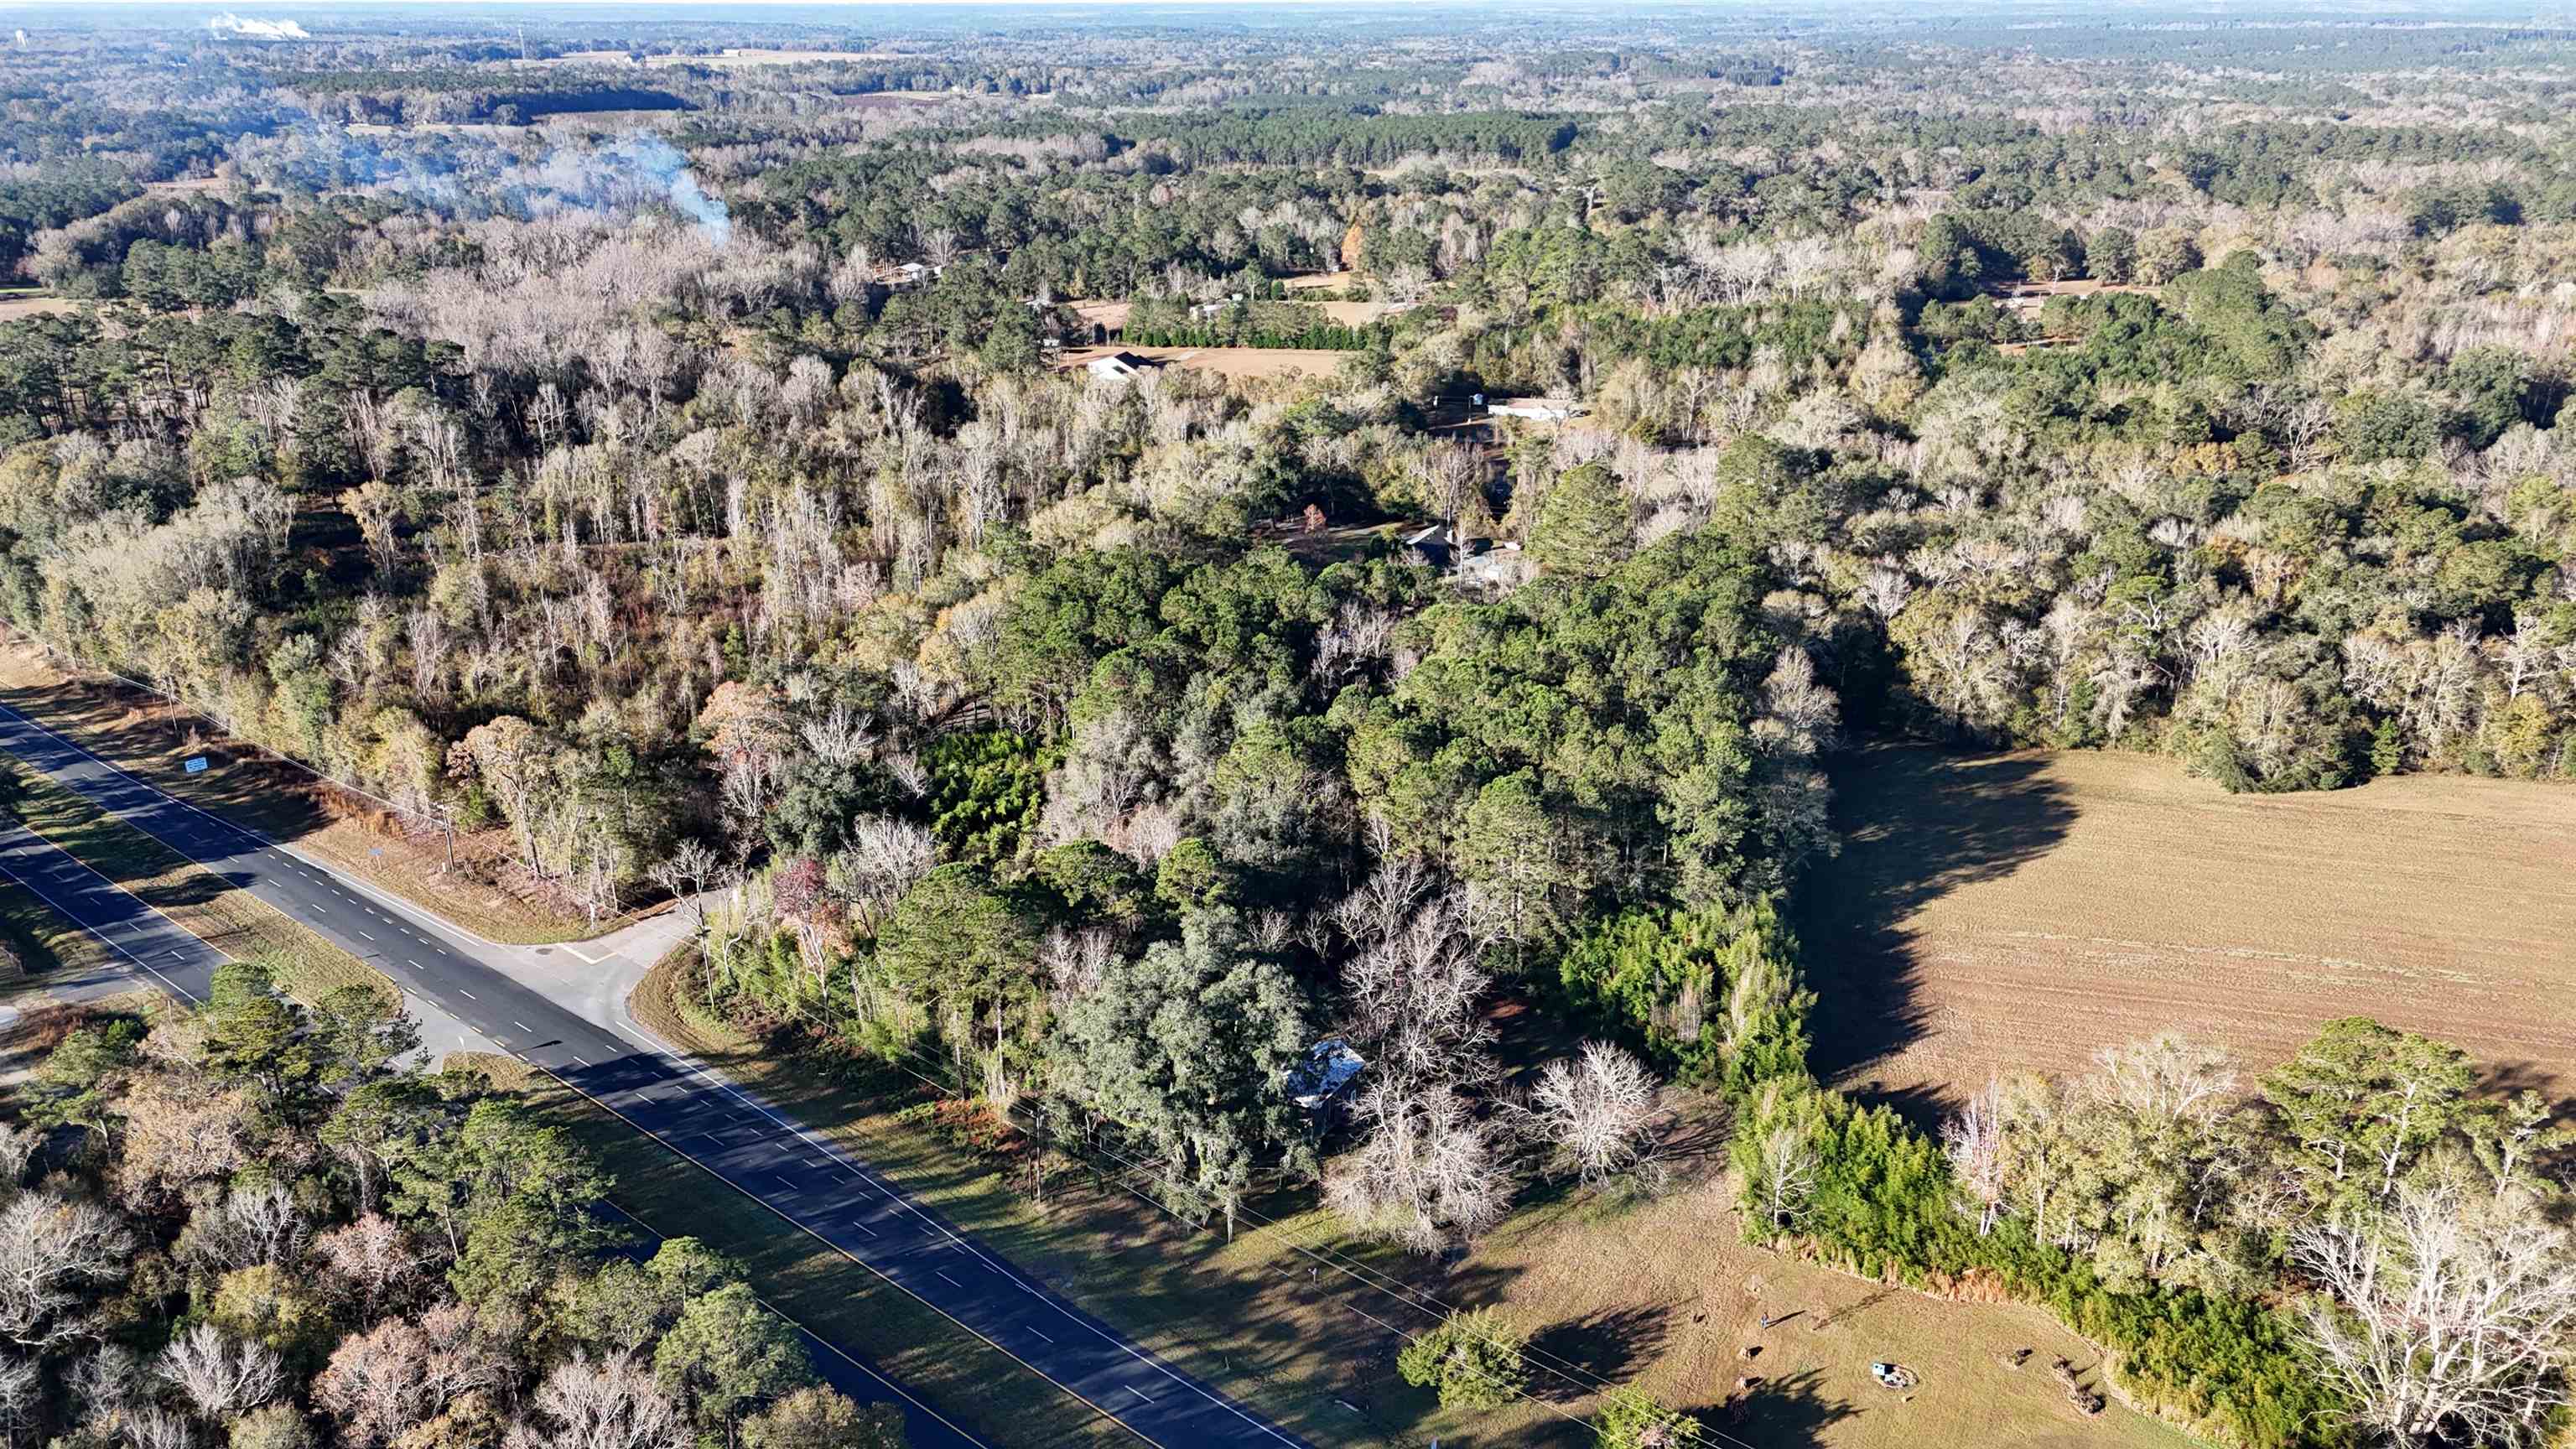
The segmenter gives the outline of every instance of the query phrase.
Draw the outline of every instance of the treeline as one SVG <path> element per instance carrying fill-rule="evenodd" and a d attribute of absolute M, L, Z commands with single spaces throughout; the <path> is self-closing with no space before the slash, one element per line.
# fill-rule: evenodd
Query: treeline
<path fill-rule="evenodd" d="M 1268 173 L 1154 177 L 1064 168 L 1107 158 L 1109 143 L 1095 132 L 982 142 L 954 150 L 888 148 L 800 160 L 777 172 L 739 210 L 746 223 L 789 242 L 811 238 L 872 261 L 988 253 L 1025 296 L 1128 297 L 1164 290 L 1173 269 L 1216 279 L 1253 267 L 1274 277 L 1330 269 L 1360 193 L 1349 180 Z"/>
<path fill-rule="evenodd" d="M 1497 112 L 1436 115 L 1386 115 L 1313 106 L 1272 111 L 1242 110 L 1203 116 L 1120 116 L 1115 123 L 1115 139 L 1189 168 L 1220 165 L 1380 166 L 1415 155 L 1453 155 L 1538 164 L 1574 144 L 1578 126 L 1571 119 Z"/>
<path fill-rule="evenodd" d="M 112 425 L 168 397 L 202 400 L 216 387 L 245 389 L 278 379 L 390 398 L 411 389 L 428 398 L 453 385 L 454 348 L 373 326 L 350 304 L 316 296 L 297 318 L 246 312 L 104 320 L 96 312 L 39 317 L 0 327 L 0 440 L 14 443 L 66 430 Z M 364 465 L 339 426 L 342 417 L 298 408 L 270 423 L 203 438 L 190 451 L 199 478 L 257 472 L 295 487 L 317 487 L 354 479 Z M 154 286 L 148 270 L 138 280 Z"/>
<path fill-rule="evenodd" d="M 30 253 L 32 236 L 38 231 L 65 226 L 74 221 L 93 216 L 143 194 L 140 187 L 122 175 L 94 168 L 50 179 L 0 182 L 0 279 L 12 278 Z"/>
<path fill-rule="evenodd" d="M 1999 1288 L 2051 1307 L 2071 1328 L 2112 1351 L 2110 1373 L 2126 1401 L 2223 1445 L 2281 1449 L 2470 1435 L 2485 1443 L 2538 1443 L 2557 1423 L 2564 1317 L 2576 1304 L 2563 1264 L 2574 1245 L 2553 1217 L 2570 1190 L 2562 1172 L 2572 1134 L 2537 1092 L 2495 1092 L 2460 1049 L 2359 1018 L 2338 1021 L 2248 1091 L 2224 1052 L 2168 1035 L 2103 1049 L 2093 1074 L 2063 1082 L 2025 1073 L 1991 1080 L 1933 1138 L 1884 1107 L 1864 1107 L 1795 1069 L 1738 1083 L 1734 1156 L 1748 1238 L 1817 1252 L 1850 1271 L 1945 1293 Z M 2482 1283 L 2476 1307 L 2426 1310 L 2457 1275 Z"/>
<path fill-rule="evenodd" d="M 219 967 L 206 1005 L 146 1019 L 76 1011 L 32 1077 L 0 1098 L 0 1370 L 0 1434 L 64 1449 L 228 1443 L 238 1449 L 615 1441 L 639 1449 L 679 1449 L 713 1440 L 761 1449 L 899 1449 L 901 1417 L 888 1406 L 859 1407 L 820 1384 L 794 1329 L 759 1304 L 737 1266 L 687 1237 L 640 1245 L 597 1215 L 610 1181 L 567 1132 L 472 1071 L 399 1065 L 418 1048 L 417 1027 L 376 990 L 347 986 L 308 1007 L 280 995 L 258 961 Z"/>
<path fill-rule="evenodd" d="M 663 88 L 634 85 L 608 75 L 558 72 L 531 86 L 522 73 L 503 73 L 468 67 L 431 68 L 384 71 L 294 71 L 278 73 L 271 78 L 279 93 L 312 115 L 351 124 L 412 125 L 435 123 L 485 123 L 518 124 L 547 116 L 610 111 L 686 111 L 694 108 L 692 101 Z"/>
<path fill-rule="evenodd" d="M 1480 997 L 1494 970 L 1534 968 L 1618 903 L 1678 900 L 1716 912 L 1764 900 L 1824 837 L 1813 759 L 1832 726 L 1832 702 L 1756 617 L 1757 583 L 1744 559 L 1711 539 L 1680 539 L 1616 565 L 1594 550 L 1587 499 L 1567 498 L 1540 525 L 1543 555 L 1565 571 L 1496 605 L 1421 604 L 1423 579 L 1392 560 L 1308 570 L 1275 551 L 1180 568 L 1153 550 L 1066 554 L 1033 571 L 998 616 L 979 676 L 1027 733 L 957 737 L 923 752 L 898 728 L 729 684 L 701 732 L 740 807 L 727 829 L 763 834 L 778 863 L 760 888 L 713 921 L 700 988 L 712 1006 L 876 1054 L 898 1065 L 1020 1104 L 1083 1148 L 1148 1161 L 1176 1210 L 1224 1215 L 1282 1165 L 1315 1161 L 1317 1119 L 1289 1110 L 1278 1083 L 1333 1019 L 1374 1065 L 1360 1135 L 1326 1172 L 1329 1189 L 1370 1230 L 1423 1246 L 1493 1222 L 1515 1176 Z M 1791 1011 L 1784 965 L 1761 970 L 1770 918 L 1753 906 L 1724 929 L 1743 936 L 1723 999 L 1749 1022 Z M 1478 1171 L 1412 1171 L 1424 1122 L 1459 1143 Z"/>
<path fill-rule="evenodd" d="M 1119 336 L 1125 343 L 1153 346 L 1303 348 L 1354 351 L 1387 345 L 1384 326 L 1335 324 L 1313 305 L 1248 298 L 1242 302 L 1212 303 L 1197 307 L 1156 300 L 1140 301 L 1132 308 Z"/>

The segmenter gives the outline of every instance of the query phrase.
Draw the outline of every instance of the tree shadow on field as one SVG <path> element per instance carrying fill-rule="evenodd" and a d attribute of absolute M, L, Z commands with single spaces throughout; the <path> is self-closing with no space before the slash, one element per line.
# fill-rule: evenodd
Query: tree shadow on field
<path fill-rule="evenodd" d="M 1814 1066 L 1821 1080 L 1850 1075 L 1916 1041 L 1929 1026 L 1924 960 L 1908 920 L 1922 907 L 1964 887 L 2008 875 L 2063 841 L 2076 815 L 2066 787 L 2045 775 L 2048 757 L 2034 753 L 1976 755 L 1918 745 L 1881 745 L 1858 751 L 1835 773 L 1835 822 L 1843 843 L 1839 856 L 1812 864 L 1800 885 L 1798 919 L 1805 977 L 1816 993 Z M 1867 1094 L 1921 1120 L 1948 1107 L 1937 1092 Z"/>
<path fill-rule="evenodd" d="M 2477 1064 L 2477 1091 L 2493 1100 L 2509 1100 L 2527 1092 L 2535 1093 L 2550 1109 L 2553 1120 L 2564 1122 L 2576 1118 L 2576 1093 L 2570 1093 L 2570 1078 L 2546 1065 L 2528 1060 L 2510 1060 Z M 2541 1155 L 2540 1166 L 2561 1173 L 2576 1163 L 2576 1143 L 2546 1149 Z"/>
<path fill-rule="evenodd" d="M 1766 1379 L 1744 1394 L 1740 1412 L 1722 1404 L 1695 1411 L 1703 1423 L 1726 1434 L 1734 1443 L 1755 1445 L 1760 1449 L 1785 1449 L 1822 1443 L 1826 1431 L 1864 1412 L 1843 1397 L 1828 1395 L 1821 1387 L 1821 1372 L 1811 1368 L 1779 1379 Z"/>
<path fill-rule="evenodd" d="M 1528 1343 L 1532 1393 L 1555 1399 L 1581 1398 L 1595 1391 L 1600 1382 L 1624 1383 L 1636 1369 L 1659 1355 L 1667 1342 L 1672 1309 L 1667 1305 L 1648 1304 L 1598 1311 L 1552 1324 L 1532 1336 Z"/>

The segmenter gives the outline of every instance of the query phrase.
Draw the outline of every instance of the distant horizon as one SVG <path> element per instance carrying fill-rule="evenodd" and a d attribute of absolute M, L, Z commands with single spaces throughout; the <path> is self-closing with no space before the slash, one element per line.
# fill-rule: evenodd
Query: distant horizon
<path fill-rule="evenodd" d="M 353 4 L 296 0 L 235 6 L 198 0 L 58 0 L 49 4 L 0 4 L 0 15 L 63 10 L 88 15 L 119 10 L 194 10 L 210 19 L 225 14 L 279 13 L 360 15 L 386 9 L 431 10 L 463 14 L 492 9 L 720 8 L 781 11 L 889 8 L 1048 8 L 1075 12 L 1107 8 L 1151 8 L 1197 10 L 1256 10 L 1288 5 L 1398 10 L 1598 10 L 1628 8 L 1769 11 L 1792 15 L 1866 9 L 1915 12 L 1930 20 L 1979 12 L 2026 10 L 2063 13 L 2197 15 L 2213 23 L 2271 21 L 2295 15 L 2327 22 L 2402 15 L 2428 15 L 2427 28 L 2462 23 L 2446 18 L 2466 10 L 2499 17 L 2494 23 L 2576 24 L 2576 6 L 2555 17 L 2544 9 L 2500 0 L 2386 0 L 2347 5 L 2318 0 L 2276 0 L 2242 5 L 2219 0 L 2165 6 L 2156 0 L 1978 0 L 1939 12 L 1914 0 L 1608 0 L 1607 4 L 1554 0 L 1216 0 L 367 0 Z"/>

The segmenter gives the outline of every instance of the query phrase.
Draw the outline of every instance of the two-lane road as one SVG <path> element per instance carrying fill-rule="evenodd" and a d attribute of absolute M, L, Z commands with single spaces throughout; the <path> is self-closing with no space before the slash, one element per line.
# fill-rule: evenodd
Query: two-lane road
<path fill-rule="evenodd" d="M 528 980 L 513 948 L 495 947 L 136 778 L 16 711 L 0 705 L 0 747 L 380 969 L 410 994 L 565 1082 L 779 1215 L 781 1230 L 809 1232 L 1162 1449 L 1236 1445 L 1305 1449 L 1305 1443 L 1174 1368 L 1035 1282 L 909 1198 L 903 1189 L 742 1089 L 651 1040 L 621 1007 L 601 1022 Z M 0 837 L 0 871 L 46 870 L 46 881 L 88 913 L 73 917 L 119 947 L 143 953 L 187 949 L 133 918 L 150 911 L 119 891 L 73 891 L 71 870 L 11 837 Z M 914 1402 L 906 1403 L 917 1445 L 958 1446 L 977 1442 Z M 193 976 L 163 983 L 199 996 L 211 961 L 197 960 Z"/>

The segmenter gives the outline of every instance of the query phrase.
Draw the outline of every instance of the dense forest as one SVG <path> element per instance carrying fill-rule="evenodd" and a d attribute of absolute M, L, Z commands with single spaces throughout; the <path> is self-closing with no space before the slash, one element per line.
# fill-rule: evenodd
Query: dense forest
<path fill-rule="evenodd" d="M 343 987 L 309 1010 L 280 994 L 265 962 L 224 966 L 204 1007 L 151 1022 L 119 1015 L 61 1032 L 0 1134 L 0 1435 L 57 1449 L 364 1446 L 611 1444 L 650 1449 L 719 1443 L 762 1449 L 900 1449 L 900 1420 L 884 1405 L 863 1409 L 819 1383 L 798 1335 L 757 1300 L 735 1266 L 690 1238 L 644 1243 L 597 1206 L 608 1182 L 565 1131 L 460 1066 L 429 1074 L 416 1065 L 417 1028 L 366 986 Z"/>
<path fill-rule="evenodd" d="M 1666 1089 L 1725 1104 L 1749 1232 L 1918 1284 L 1985 1276 L 2116 1351 L 2130 1400 L 2228 1446 L 2539 1444 L 2562 1423 L 2576 1326 L 2566 1130 L 2444 1044 L 2350 1020 L 2259 1081 L 2173 1036 L 2108 1049 L 2094 1078 L 2005 1077 L 1931 1122 L 1818 1085 L 1789 899 L 1837 850 L 1828 769 L 1869 740 L 2160 752 L 2226 792 L 2334 790 L 2402 772 L 2576 780 L 2576 154 L 2565 112 L 2576 32 L 2552 25 L 2207 27 L 1763 27 L 1656 12 L 1650 21 L 1322 24 L 908 29 L 561 23 L 502 40 L 406 18 L 282 39 L 69 27 L 27 38 L 0 96 L 0 355 L 0 614 L 14 633 L 172 696 L 219 728 L 481 841 L 490 879 L 587 921 L 675 894 L 701 903 L 695 996 L 770 1040 L 901 1064 L 1095 1160 L 1142 1163 L 1172 1210 L 1223 1227 L 1266 1185 L 1304 1182 L 1361 1231 L 1431 1253 L 1496 1224 L 1532 1178 L 1654 1186 Z M 464 1077 L 392 1071 L 394 1022 L 292 1008 L 247 969 L 204 1017 L 71 1039 L 20 1097 L 0 1251 L 64 1265 L 1 1322 L 0 1411 L 27 1442 L 530 1443 L 613 1411 L 645 1442 L 871 1443 L 721 1264 L 677 1241 L 632 1262 L 579 1210 L 593 1169 Z M 1068 367 L 1105 303 L 1128 347 L 1334 355 L 1300 373 Z M 1492 1324 L 1464 1326 L 1414 1366 L 1470 1399 L 1512 1375 Z M 1490 1009 L 1508 997 L 1597 1039 L 1562 1059 L 1505 1067 Z M 1298 1110 L 1289 1086 L 1326 1036 L 1369 1063 L 1336 1113 Z M 1677 1411 L 1638 1400 L 1604 1416 L 1604 1441 L 1660 1445 Z M 1563 422 L 1484 417 L 1502 396 L 1563 399 Z M 1434 524 L 1492 548 L 1443 558 L 1406 545 Z"/>

